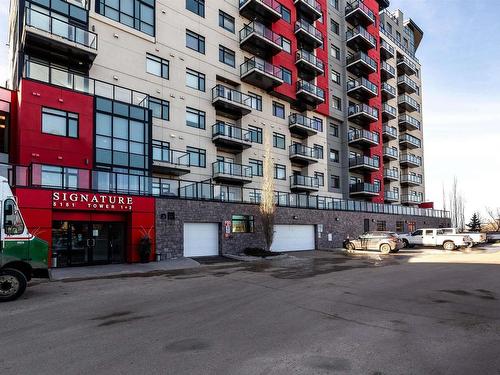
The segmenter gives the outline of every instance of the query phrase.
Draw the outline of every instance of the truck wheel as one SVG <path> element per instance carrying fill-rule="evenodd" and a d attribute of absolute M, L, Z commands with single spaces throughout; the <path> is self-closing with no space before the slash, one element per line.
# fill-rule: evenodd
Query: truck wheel
<path fill-rule="evenodd" d="M 3 302 L 15 300 L 23 294 L 26 288 L 27 284 L 27 280 L 24 274 L 16 269 L 11 269 L 8 268 L 4 269 L 0 269 L 0 302 Z"/>
<path fill-rule="evenodd" d="M 403 239 L 402 243 L 403 241 L 404 248 L 410 248 L 410 245 L 408 240 L 404 239 Z"/>
<path fill-rule="evenodd" d="M 455 249 L 456 247 L 453 241 L 446 241 L 443 243 L 443 247 L 445 251 L 446 250 L 450 251 Z"/>
<path fill-rule="evenodd" d="M 384 244 L 380 245 L 380 252 L 383 254 L 389 254 L 391 252 L 391 248 L 389 244 Z"/>
<path fill-rule="evenodd" d="M 354 251 L 355 249 L 355 248 L 354 244 L 349 242 L 349 243 L 346 244 L 346 250 L 350 251 Z"/>

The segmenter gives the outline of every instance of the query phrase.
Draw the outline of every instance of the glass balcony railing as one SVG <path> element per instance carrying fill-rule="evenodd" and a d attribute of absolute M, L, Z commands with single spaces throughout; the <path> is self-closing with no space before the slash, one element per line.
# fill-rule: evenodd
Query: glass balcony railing
<path fill-rule="evenodd" d="M 250 96 L 241 92 L 220 84 L 218 84 L 212 88 L 212 100 L 219 98 L 221 98 L 237 104 L 246 106 L 252 108 L 253 98 Z"/>
<path fill-rule="evenodd" d="M 411 203 L 418 204 L 422 203 L 422 200 L 420 196 L 412 194 L 403 194 L 401 197 L 401 203 Z"/>
<path fill-rule="evenodd" d="M 251 57 L 253 58 L 247 60 L 240 65 L 240 76 L 242 77 L 252 70 L 255 69 L 262 73 L 270 75 L 282 81 L 282 69 L 279 67 L 267 62 L 267 61 L 255 57 Z"/>
<path fill-rule="evenodd" d="M 239 4 L 240 8 L 247 3 L 250 3 L 248 2 L 253 1 L 257 3 L 260 3 L 270 8 L 279 13 L 280 13 L 281 8 L 281 4 L 276 0 L 239 0 Z"/>
<path fill-rule="evenodd" d="M 387 178 L 397 180 L 399 180 L 400 175 L 399 174 L 399 170 L 397 169 L 385 169 L 384 172 L 384 177 Z"/>
<path fill-rule="evenodd" d="M 239 32 L 239 39 L 240 43 L 253 33 L 277 45 L 281 46 L 281 36 L 265 26 L 258 22 L 254 21 L 244 26 Z"/>
<path fill-rule="evenodd" d="M 387 50 L 392 55 L 394 55 L 395 51 L 394 47 L 391 46 L 388 42 L 383 39 L 381 39 L 381 43 L 380 44 L 381 48 L 383 48 Z"/>
<path fill-rule="evenodd" d="M 350 193 L 371 193 L 375 194 L 380 192 L 380 186 L 381 185 L 362 182 L 360 183 L 351 184 L 350 183 L 349 188 Z"/>
<path fill-rule="evenodd" d="M 319 159 L 321 158 L 320 152 L 321 151 L 316 148 L 312 148 L 301 144 L 292 144 L 289 148 L 289 156 L 302 156 L 310 158 Z"/>
<path fill-rule="evenodd" d="M 418 108 L 418 102 L 407 94 L 403 94 L 398 97 L 398 104 L 407 104 L 416 109 Z"/>
<path fill-rule="evenodd" d="M 309 82 L 303 80 L 299 80 L 298 82 L 297 80 L 297 92 L 302 90 L 306 92 L 322 99 L 323 100 L 325 99 L 325 95 L 324 90 L 313 84 Z"/>
<path fill-rule="evenodd" d="M 152 154 L 154 162 L 155 161 L 176 165 L 183 166 L 190 166 L 190 154 L 184 151 L 173 150 L 169 148 L 163 147 L 155 141 L 153 141 Z"/>
<path fill-rule="evenodd" d="M 414 165 L 421 166 L 422 164 L 422 159 L 419 157 L 413 154 L 409 153 L 402 153 L 400 157 L 400 162 L 403 163 L 410 163 Z"/>
<path fill-rule="evenodd" d="M 90 49 L 97 50 L 97 34 L 84 29 L 48 15 L 37 11 L 31 8 L 26 8 L 25 21 L 26 26 L 32 27 L 62 38 L 68 41 Z"/>
<path fill-rule="evenodd" d="M 312 118 L 310 118 L 298 113 L 292 113 L 289 117 L 289 126 L 296 125 L 300 125 L 309 128 L 318 132 L 322 132 L 322 123 Z"/>
<path fill-rule="evenodd" d="M 398 158 L 398 149 L 396 148 L 388 147 L 384 147 L 383 150 L 383 154 L 394 158 Z"/>
<path fill-rule="evenodd" d="M 374 70 L 376 71 L 378 67 L 377 62 L 366 54 L 362 52 L 358 52 L 347 58 L 346 63 L 348 65 L 354 64 L 358 61 L 362 61 L 368 65 Z"/>
<path fill-rule="evenodd" d="M 397 65 L 403 64 L 408 66 L 411 70 L 416 71 L 417 67 L 415 63 L 411 61 L 408 57 L 404 56 L 402 56 L 397 59 Z"/>
<path fill-rule="evenodd" d="M 378 158 L 373 158 L 366 156 L 360 156 L 356 157 L 350 157 L 349 160 L 349 167 L 367 166 L 375 168 L 379 168 L 380 166 L 380 162 Z"/>
<path fill-rule="evenodd" d="M 305 31 L 310 35 L 316 39 L 317 39 L 323 43 L 323 36 L 322 32 L 309 23 L 303 19 L 298 19 L 295 23 L 295 32 L 296 32 L 300 29 L 304 30 Z"/>
<path fill-rule="evenodd" d="M 348 107 L 348 116 L 351 116 L 364 113 L 370 116 L 378 119 L 379 114 L 378 109 L 369 106 L 365 104 L 355 104 L 357 105 L 352 105 Z"/>
<path fill-rule="evenodd" d="M 378 86 L 367 79 L 363 77 L 353 80 L 351 80 L 347 82 L 347 90 L 349 91 L 358 87 L 362 87 L 366 89 L 376 95 L 378 94 Z"/>
<path fill-rule="evenodd" d="M 251 166 L 247 166 L 230 162 L 217 161 L 212 164 L 213 175 L 215 176 L 219 174 L 222 174 L 236 177 L 240 177 L 251 178 L 252 176 L 252 170 Z"/>
<path fill-rule="evenodd" d="M 384 91 L 388 92 L 391 96 L 395 97 L 396 95 L 396 89 L 395 87 L 391 85 L 386 82 L 382 82 L 381 86 L 381 90 Z"/>
<path fill-rule="evenodd" d="M 306 51 L 306 50 L 301 49 L 297 51 L 296 56 L 296 62 L 300 60 L 304 60 L 311 64 L 312 65 L 316 66 L 319 70 L 324 71 L 324 64 L 322 60 L 321 60 L 311 53 Z"/>
<path fill-rule="evenodd" d="M 401 183 L 410 183 L 419 185 L 422 184 L 422 177 L 417 175 L 409 174 L 404 174 L 402 175 L 401 176 Z"/>
<path fill-rule="evenodd" d="M 397 116 L 397 109 L 394 107 L 386 103 L 384 103 L 382 107 L 383 112 L 392 116 L 395 117 Z"/>
<path fill-rule="evenodd" d="M 364 28 L 362 26 L 358 26 L 353 29 L 347 31 L 346 34 L 346 40 L 348 41 L 352 38 L 358 36 L 358 35 L 363 37 L 369 41 L 375 48 L 376 44 L 376 40 L 375 37 L 371 34 Z"/>
<path fill-rule="evenodd" d="M 404 115 L 400 115 L 398 121 L 401 125 L 402 124 L 406 123 L 415 128 L 420 130 L 421 128 L 421 126 L 420 121 L 419 121 L 413 117 L 406 114 L 402 114 Z"/>
<path fill-rule="evenodd" d="M 383 131 L 382 129 L 383 134 L 385 134 L 393 138 L 397 138 L 398 132 L 397 128 L 384 124 L 383 127 Z"/>
<path fill-rule="evenodd" d="M 359 129 L 357 130 L 353 130 L 349 131 L 348 136 L 348 141 L 351 142 L 359 140 L 367 140 L 372 142 L 373 143 L 379 144 L 379 135 L 378 133 L 369 131 L 364 129 L 360 130 Z"/>
<path fill-rule="evenodd" d="M 395 44 L 400 48 L 413 59 L 417 62 L 419 62 L 418 58 L 416 58 L 414 51 L 411 51 L 406 47 L 399 41 L 386 30 L 385 29 L 381 23 L 380 28 L 380 30 L 383 35 L 387 37 Z"/>
<path fill-rule="evenodd" d="M 394 76 L 396 75 L 396 71 L 394 67 L 386 62 L 384 60 L 381 64 L 381 69 L 385 70 L 387 72 L 392 76 Z"/>
<path fill-rule="evenodd" d="M 399 84 L 405 84 L 412 88 L 414 92 L 415 91 L 417 90 L 417 84 L 406 75 L 402 75 L 398 77 L 397 82 Z"/>
<path fill-rule="evenodd" d="M 387 200 L 394 201 L 398 201 L 399 199 L 399 193 L 395 191 L 385 191 L 384 194 L 385 199 Z"/>
<path fill-rule="evenodd" d="M 406 133 L 405 133 L 401 135 L 400 136 L 400 140 L 399 138 L 400 143 L 409 143 L 419 148 L 421 147 L 421 140 L 418 138 Z"/>
<path fill-rule="evenodd" d="M 299 0 L 302 2 L 306 4 L 312 8 L 319 13 L 323 12 L 322 11 L 322 8 L 319 2 L 315 0 Z"/>
<path fill-rule="evenodd" d="M 222 122 L 216 122 L 212 127 L 212 137 L 221 136 L 236 140 L 238 141 L 251 142 L 251 131 L 243 129 L 239 127 Z"/>
<path fill-rule="evenodd" d="M 292 185 L 299 186 L 308 187 L 316 189 L 319 189 L 319 179 L 315 177 L 300 175 L 291 175 L 290 178 L 290 184 Z"/>
<path fill-rule="evenodd" d="M 353 1 L 348 1 L 346 5 L 345 12 L 346 16 L 347 15 L 354 11 L 359 9 L 360 10 L 364 12 L 372 21 L 373 22 L 375 22 L 375 16 L 374 12 L 367 7 L 362 0 L 355 0 Z"/>

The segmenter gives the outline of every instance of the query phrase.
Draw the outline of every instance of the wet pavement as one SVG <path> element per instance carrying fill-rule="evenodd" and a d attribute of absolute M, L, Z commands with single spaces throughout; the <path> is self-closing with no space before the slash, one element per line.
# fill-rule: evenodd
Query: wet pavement
<path fill-rule="evenodd" d="M 468 254 L 430 250 L 409 250 L 386 256 L 368 252 L 351 255 L 321 251 L 296 253 L 277 259 L 252 262 L 225 261 L 213 263 L 209 260 L 196 268 L 111 276 L 97 279 L 34 283 L 19 301 L 0 305 L 2 354 L 0 361 L 0 374 L 334 374 L 500 374 L 500 281 L 498 264 L 489 264 L 489 259 L 500 255 L 489 250 L 476 249 Z M 462 258 L 474 261 L 467 265 Z"/>

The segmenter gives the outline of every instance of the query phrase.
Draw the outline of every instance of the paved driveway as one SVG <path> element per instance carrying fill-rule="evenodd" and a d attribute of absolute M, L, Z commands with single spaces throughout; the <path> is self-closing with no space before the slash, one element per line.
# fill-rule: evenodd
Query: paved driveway
<path fill-rule="evenodd" d="M 465 264 L 458 258 L 468 255 L 471 260 L 476 254 L 437 254 L 414 251 L 382 257 L 376 254 L 351 257 L 320 251 L 312 253 L 295 253 L 286 259 L 249 263 L 225 263 L 163 274 L 69 282 L 42 283 L 32 286 L 21 300 L 0 305 L 1 374 L 284 374 L 492 374 L 500 374 L 500 266 L 495 264 Z M 440 255 L 450 259 L 439 263 Z"/>

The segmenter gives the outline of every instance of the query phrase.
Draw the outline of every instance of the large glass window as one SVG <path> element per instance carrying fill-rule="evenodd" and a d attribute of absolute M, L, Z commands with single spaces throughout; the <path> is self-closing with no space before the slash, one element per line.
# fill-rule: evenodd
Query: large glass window
<path fill-rule="evenodd" d="M 255 143 L 258 143 L 262 144 L 262 129 L 258 127 L 252 126 L 248 126 L 248 129 L 250 132 L 251 141 Z"/>
<path fill-rule="evenodd" d="M 252 169 L 252 175 L 255 176 L 263 176 L 263 162 L 260 160 L 253 159 L 249 159 L 249 165 Z"/>
<path fill-rule="evenodd" d="M 96 3 L 96 12 L 109 18 L 128 26 L 141 31 L 149 35 L 155 36 L 155 0 L 98 0 Z"/>
<path fill-rule="evenodd" d="M 189 30 L 186 30 L 186 47 L 196 51 L 200 53 L 205 54 L 205 38 L 202 36 Z"/>
<path fill-rule="evenodd" d="M 232 215 L 232 232 L 235 233 L 253 233 L 254 231 L 254 216 L 250 215 Z"/>
<path fill-rule="evenodd" d="M 42 110 L 42 132 L 49 134 L 74 138 L 78 138 L 78 126 L 79 118 L 78 114 L 44 107 Z"/>
<path fill-rule="evenodd" d="M 74 168 L 61 167 L 57 166 L 41 165 L 41 186 L 46 187 L 53 187 L 69 189 L 74 189 L 78 188 L 78 170 Z"/>
<path fill-rule="evenodd" d="M 187 107 L 186 110 L 186 125 L 192 127 L 201 129 L 205 129 L 206 124 L 206 113 L 203 111 L 198 110 L 193 108 Z"/>
<path fill-rule="evenodd" d="M 188 147 L 187 146 L 186 151 L 189 155 L 190 165 L 193 166 L 201 167 L 205 168 L 206 166 L 206 150 L 193 147 Z"/>

